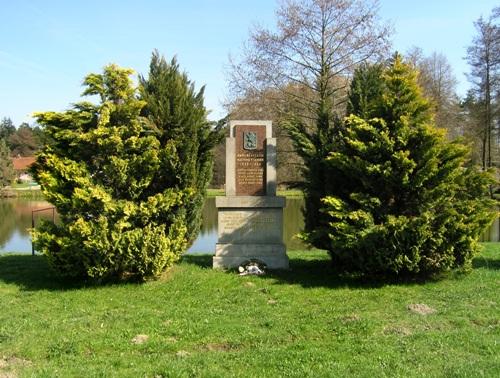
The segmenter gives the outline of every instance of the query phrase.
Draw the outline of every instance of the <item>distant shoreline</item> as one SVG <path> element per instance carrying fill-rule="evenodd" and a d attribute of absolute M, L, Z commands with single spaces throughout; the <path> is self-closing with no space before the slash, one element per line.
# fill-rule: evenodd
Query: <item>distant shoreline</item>
<path fill-rule="evenodd" d="M 33 197 L 38 198 L 44 198 L 39 184 L 35 186 L 27 187 L 6 187 L 0 190 L 0 198 L 29 198 Z M 284 196 L 288 198 L 303 198 L 303 192 L 299 190 L 278 190 L 277 196 Z M 225 194 L 224 189 L 208 189 L 206 197 L 211 198 L 218 196 L 224 196 Z"/>
<path fill-rule="evenodd" d="M 0 189 L 0 198 L 42 198 L 44 197 L 41 190 L 40 185 L 28 187 L 7 187 Z"/>

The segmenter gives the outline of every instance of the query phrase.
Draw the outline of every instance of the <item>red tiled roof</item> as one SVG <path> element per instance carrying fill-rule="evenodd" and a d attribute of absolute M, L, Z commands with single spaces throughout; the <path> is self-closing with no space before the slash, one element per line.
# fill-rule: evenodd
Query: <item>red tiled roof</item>
<path fill-rule="evenodd" d="M 25 170 L 28 168 L 35 162 L 36 158 L 34 157 L 15 157 L 13 158 L 12 158 L 14 170 Z"/>

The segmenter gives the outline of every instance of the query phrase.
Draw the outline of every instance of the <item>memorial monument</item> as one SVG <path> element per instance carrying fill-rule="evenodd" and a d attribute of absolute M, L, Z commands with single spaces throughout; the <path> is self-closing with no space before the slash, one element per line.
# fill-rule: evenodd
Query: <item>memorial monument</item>
<path fill-rule="evenodd" d="M 225 196 L 216 197 L 216 206 L 218 210 L 218 241 L 213 262 L 213 268 L 233 268 L 251 260 L 255 260 L 265 263 L 268 269 L 287 269 L 289 263 L 283 239 L 283 212 L 286 202 L 284 197 L 276 196 L 276 138 L 272 138 L 272 121 L 229 121 L 230 135 L 226 140 L 226 183 Z"/>

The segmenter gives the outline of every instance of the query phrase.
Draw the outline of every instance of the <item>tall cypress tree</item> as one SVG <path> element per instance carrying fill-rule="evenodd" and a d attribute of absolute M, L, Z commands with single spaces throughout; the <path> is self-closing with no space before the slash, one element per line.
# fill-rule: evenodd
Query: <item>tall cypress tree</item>
<path fill-rule="evenodd" d="M 151 132 L 157 136 L 161 147 L 169 154 L 160 157 L 161 167 L 157 177 L 156 184 L 160 187 L 175 187 L 179 189 L 190 189 L 193 194 L 189 203 L 185 204 L 188 243 L 192 243 L 197 237 L 201 223 L 201 215 L 206 189 L 212 177 L 213 157 L 213 149 L 222 139 L 224 135 L 207 120 L 207 111 L 204 105 L 204 86 L 197 92 L 193 83 L 188 78 L 186 74 L 181 72 L 175 57 L 169 64 L 156 50 L 152 55 L 148 77 L 139 76 L 141 98 L 147 103 L 142 113 L 147 119 Z"/>
<path fill-rule="evenodd" d="M 363 63 L 355 70 L 352 82 L 351 81 L 347 107 L 347 114 L 354 114 L 364 119 L 369 119 L 379 114 L 381 105 L 380 100 L 384 87 L 383 79 L 381 80 L 384 68 L 382 64 L 373 64 Z"/>
<path fill-rule="evenodd" d="M 442 133 L 434 127 L 429 106 L 417 84 L 416 73 L 396 55 L 390 66 L 384 70 L 375 68 L 358 71 L 351 88 L 350 109 L 353 114 L 347 117 L 334 142 L 334 148 L 326 160 L 330 175 L 327 194 L 323 199 L 322 216 L 326 225 L 309 233 L 308 238 L 314 244 L 328 240 L 327 248 L 337 269 L 372 274 L 430 274 L 457 267 L 470 265 L 472 257 L 479 247 L 478 238 L 495 215 L 494 204 L 488 197 L 488 185 L 491 181 L 491 176 L 468 165 L 468 149 L 460 144 L 447 142 Z M 373 85 L 366 85 L 365 80 L 381 89 L 373 93 Z"/>

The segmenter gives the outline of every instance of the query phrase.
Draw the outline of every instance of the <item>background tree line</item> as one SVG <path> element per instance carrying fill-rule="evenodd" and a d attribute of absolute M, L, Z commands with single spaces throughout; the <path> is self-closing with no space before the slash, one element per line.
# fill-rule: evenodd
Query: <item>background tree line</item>
<path fill-rule="evenodd" d="M 38 125 L 31 126 L 27 123 L 23 122 L 17 128 L 9 117 L 4 117 L 0 122 L 0 139 L 4 140 L 12 157 L 23 156 L 21 157 L 32 156 L 39 150 L 40 150 L 47 141 L 47 137 L 42 128 Z"/>
<path fill-rule="evenodd" d="M 28 123 L 23 123 L 16 128 L 14 124 L 10 118 L 4 117 L 0 122 L 0 188 L 10 185 L 15 178 L 15 173 L 12 161 L 12 157 L 21 157 L 32 156 L 47 143 L 47 137 L 43 130 L 40 126 L 36 125 L 32 128 Z"/>

